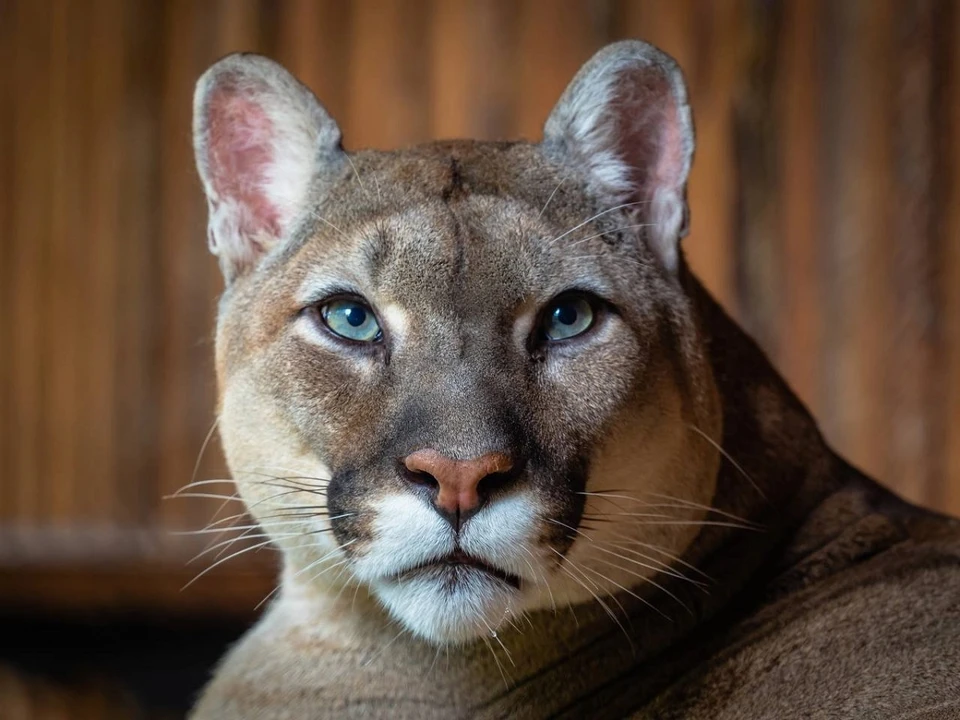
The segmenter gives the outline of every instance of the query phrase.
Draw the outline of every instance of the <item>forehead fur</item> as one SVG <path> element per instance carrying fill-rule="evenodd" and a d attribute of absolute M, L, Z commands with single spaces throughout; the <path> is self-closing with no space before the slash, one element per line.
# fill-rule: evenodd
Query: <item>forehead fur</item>
<path fill-rule="evenodd" d="M 224 312 L 221 339 L 266 339 L 303 299 L 304 286 L 311 283 L 331 289 L 352 280 L 357 293 L 381 293 L 372 300 L 390 303 L 400 300 L 428 303 L 432 313 L 447 307 L 467 308 L 472 304 L 544 302 L 552 295 L 574 286 L 612 295 L 624 290 L 650 297 L 677 294 L 663 278 L 640 238 L 644 230 L 616 208 L 588 196 L 577 168 L 552 161 L 537 144 L 464 141 L 435 142 L 395 152 L 363 151 L 354 154 L 331 175 L 317 176 L 310 202 L 287 242 L 278 247 L 255 272 L 231 286 L 224 298 Z M 247 353 L 224 346 L 222 361 Z M 272 304 L 277 316 L 265 311 L 263 302 L 250 307 L 253 296 Z M 225 316 L 242 317 L 242 328 Z"/>

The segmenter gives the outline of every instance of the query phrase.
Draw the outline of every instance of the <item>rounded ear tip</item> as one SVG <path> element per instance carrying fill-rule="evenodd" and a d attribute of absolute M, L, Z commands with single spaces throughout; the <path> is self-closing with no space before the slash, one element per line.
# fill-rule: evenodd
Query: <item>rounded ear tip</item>
<path fill-rule="evenodd" d="M 265 78 L 274 77 L 278 74 L 288 74 L 285 68 L 274 60 L 260 54 L 249 52 L 234 52 L 221 58 L 210 65 L 197 81 L 197 90 L 210 87 L 228 78 L 260 77 Z"/>
<path fill-rule="evenodd" d="M 593 59 L 602 63 L 624 61 L 639 61 L 644 64 L 657 66 L 669 73 L 680 72 L 679 63 L 670 55 L 653 44 L 637 39 L 626 39 L 609 44 L 602 48 L 595 54 Z"/>

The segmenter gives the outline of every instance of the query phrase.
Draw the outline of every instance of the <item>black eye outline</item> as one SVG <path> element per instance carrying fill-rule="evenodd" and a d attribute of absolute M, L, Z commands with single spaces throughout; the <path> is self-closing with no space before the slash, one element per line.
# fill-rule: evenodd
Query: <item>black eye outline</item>
<path fill-rule="evenodd" d="M 356 348 L 369 348 L 375 346 L 382 345 L 384 341 L 384 334 L 383 325 L 378 314 L 366 299 L 356 293 L 334 293 L 305 307 L 301 312 L 309 315 L 327 336 L 342 344 Z M 324 312 L 325 308 L 336 302 L 352 303 L 360 306 L 373 317 L 378 329 L 376 336 L 368 340 L 362 340 L 346 336 L 336 331 L 328 322 Z"/>
<path fill-rule="evenodd" d="M 530 336 L 529 349 L 535 359 L 541 359 L 548 347 L 570 346 L 583 341 L 593 335 L 603 322 L 612 309 L 609 303 L 592 292 L 578 289 L 572 289 L 557 294 L 543 305 L 537 316 L 533 331 Z M 576 298 L 585 302 L 590 306 L 593 315 L 591 323 L 580 333 L 564 338 L 554 339 L 549 337 L 546 331 L 546 323 L 557 304 Z"/>

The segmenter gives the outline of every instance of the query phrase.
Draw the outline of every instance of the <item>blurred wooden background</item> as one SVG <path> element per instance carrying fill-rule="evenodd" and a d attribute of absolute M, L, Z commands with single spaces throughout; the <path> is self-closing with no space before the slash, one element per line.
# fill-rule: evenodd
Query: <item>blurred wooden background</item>
<path fill-rule="evenodd" d="M 283 62 L 312 88 L 342 125 L 348 147 L 391 147 L 440 137 L 537 138 L 549 109 L 581 63 L 608 41 L 632 36 L 651 40 L 678 58 L 690 83 L 699 144 L 690 190 L 694 228 L 684 247 L 707 284 L 759 339 L 821 421 L 831 442 L 857 464 L 912 500 L 960 514 L 960 6 L 949 0 L 367 0 L 351 3 L 334 0 L 0 0 L 0 592 L 4 597 L 66 605 L 249 609 L 270 585 L 271 554 L 247 554 L 180 594 L 197 542 L 169 531 L 200 528 L 220 505 L 216 500 L 160 500 L 188 482 L 213 417 L 212 321 L 221 279 L 205 243 L 205 209 L 193 164 L 189 130 L 193 81 L 213 60 L 236 49 L 261 51 Z M 199 479 L 224 477 L 215 441 L 199 461 Z"/>

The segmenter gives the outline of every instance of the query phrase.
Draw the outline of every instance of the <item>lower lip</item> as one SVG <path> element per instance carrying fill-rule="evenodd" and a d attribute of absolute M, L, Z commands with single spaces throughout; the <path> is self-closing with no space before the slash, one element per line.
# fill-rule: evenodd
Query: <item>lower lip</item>
<path fill-rule="evenodd" d="M 445 559 L 407 570 L 396 577 L 401 580 L 406 576 L 422 573 L 441 573 L 444 580 L 455 580 L 457 573 L 464 571 L 472 571 L 481 573 L 492 579 L 496 580 L 517 590 L 520 590 L 520 579 L 514 576 L 482 563 L 473 560 Z"/>

